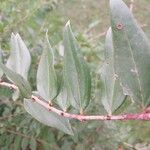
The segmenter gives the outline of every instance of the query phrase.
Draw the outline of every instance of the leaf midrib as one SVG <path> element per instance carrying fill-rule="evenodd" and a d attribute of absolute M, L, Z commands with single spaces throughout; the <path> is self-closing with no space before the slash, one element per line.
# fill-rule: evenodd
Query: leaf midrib
<path fill-rule="evenodd" d="M 79 83 L 80 83 L 78 79 L 79 79 L 79 74 L 76 64 L 75 60 L 73 59 L 73 63 L 76 69 L 77 73 L 76 73 L 78 85 L 77 86 L 78 91 L 79 95 L 79 98 L 81 98 L 80 95 Z M 79 106 L 79 108 L 83 107 L 81 105 L 81 101 L 79 100 L 80 101 L 76 100 L 76 99 L 73 94 L 74 99 Z M 69 47 L 72 48 L 71 44 L 72 42 L 70 40 L 70 38 L 68 39 L 69 41 L 70 42 L 66 44 L 69 44 Z M 74 53 L 71 49 L 70 51 L 73 58 L 74 58 L 74 57 L 75 51 Z M 70 36 L 68 35 L 72 34 L 70 30 L 69 32 L 71 33 L 69 34 L 67 31 L 67 36 L 70 37 Z M 73 44 L 76 50 L 76 45 L 75 47 L 74 42 Z M 71 38 L 73 41 L 74 39 Z M 71 90 L 72 91 L 72 88 L 70 88 Z M 77 56 L 76 55 L 76 57 L 77 57 Z M 72 93 L 73 93 L 74 92 L 72 92 Z"/>

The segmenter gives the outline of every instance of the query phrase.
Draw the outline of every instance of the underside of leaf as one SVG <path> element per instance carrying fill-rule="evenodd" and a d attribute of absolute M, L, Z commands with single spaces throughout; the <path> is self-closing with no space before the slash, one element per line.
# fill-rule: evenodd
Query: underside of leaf
<path fill-rule="evenodd" d="M 71 126 L 68 119 L 64 118 L 65 117 L 60 116 L 55 113 L 49 111 L 45 108 L 37 103 L 32 101 L 33 100 L 28 99 L 24 99 L 24 106 L 27 112 L 32 115 L 35 119 L 44 124 L 51 127 L 57 128 L 57 129 L 62 131 L 68 134 L 73 135 L 73 130 L 72 132 Z"/>

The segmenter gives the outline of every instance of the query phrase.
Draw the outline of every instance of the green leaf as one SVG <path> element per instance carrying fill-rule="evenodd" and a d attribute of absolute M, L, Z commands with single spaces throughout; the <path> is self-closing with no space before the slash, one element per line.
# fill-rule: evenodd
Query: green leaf
<path fill-rule="evenodd" d="M 10 69 L 5 66 L 5 65 L 0 62 L 0 66 L 3 71 L 15 84 L 19 89 L 23 97 L 30 98 L 32 93 L 30 85 L 27 80 L 26 80 L 20 75 L 14 72 Z"/>
<path fill-rule="evenodd" d="M 20 93 L 19 89 L 15 89 L 17 90 L 14 90 L 12 97 L 12 98 L 15 102 L 19 97 Z"/>
<path fill-rule="evenodd" d="M 19 136 L 16 136 L 13 143 L 13 147 L 15 150 L 19 150 L 21 146 L 21 139 L 23 139 Z"/>
<path fill-rule="evenodd" d="M 22 76 L 27 80 L 28 72 L 30 67 L 31 61 L 31 57 L 29 51 L 26 46 L 25 44 L 18 33 L 16 35 L 12 33 L 11 38 L 11 53 L 7 61 L 6 66 L 13 71 L 21 75 Z M 12 99 L 15 100 L 19 98 L 19 91 L 15 91 L 13 95 Z"/>
<path fill-rule="evenodd" d="M 133 107 L 132 104 L 133 104 L 130 98 L 131 97 L 126 96 L 124 101 L 123 102 L 119 107 L 114 113 L 114 115 L 118 115 L 122 113 L 122 114 L 128 112 L 129 112 L 131 106 L 131 109 Z"/>
<path fill-rule="evenodd" d="M 31 138 L 30 142 L 30 146 L 29 146 L 31 150 L 37 150 L 37 143 L 35 139 L 33 138 Z"/>
<path fill-rule="evenodd" d="M 144 107 L 150 105 L 150 42 L 142 30 L 138 25 L 132 14 L 129 9 L 122 0 L 110 0 L 111 14 L 111 20 L 113 36 L 114 54 L 114 59 L 115 71 L 119 78 L 121 82 L 123 89 L 125 95 L 130 95 L 131 98 L 135 101 L 139 103 Z"/>
<path fill-rule="evenodd" d="M 122 88 L 120 85 L 118 78 L 115 77 L 114 66 L 114 58 L 113 60 L 114 50 L 112 40 L 112 33 L 111 28 L 110 28 L 107 33 L 106 37 L 105 46 L 105 62 L 102 68 L 101 69 L 101 77 L 103 84 L 102 101 L 102 105 L 103 103 L 104 107 L 108 113 L 109 114 L 111 115 L 117 108 L 121 105 L 125 98 L 125 94 L 124 96 Z"/>
<path fill-rule="evenodd" d="M 70 102 L 73 107 L 77 109 L 81 112 L 88 106 L 90 100 L 91 90 L 91 81 L 90 72 L 88 67 L 84 60 L 78 45 L 76 40 L 73 34 L 70 26 L 70 22 L 68 22 L 65 27 L 64 32 L 63 39 L 64 37 L 64 73 L 65 83 L 67 87 L 68 96 L 69 94 L 70 96 Z M 74 98 L 71 98 L 72 97 Z"/>
<path fill-rule="evenodd" d="M 33 100 L 25 99 L 24 100 L 24 106 L 27 112 L 30 114 L 36 119 L 40 122 L 48 126 L 50 126 L 58 129 L 68 134 L 73 135 L 73 130 L 72 132 L 71 126 L 68 119 L 67 119 L 62 116 L 60 116 L 55 113 L 49 111 L 42 106 L 37 103 L 32 101 Z"/>
<path fill-rule="evenodd" d="M 45 100 L 50 101 L 56 97 L 58 93 L 58 85 L 56 73 L 54 67 L 54 57 L 53 50 L 49 42 L 47 35 L 46 36 L 46 45 L 43 51 L 39 64 L 37 74 L 37 86 L 38 92 Z"/>
<path fill-rule="evenodd" d="M 10 88 L 3 86 L 0 85 L 0 99 L 3 100 L 9 100 L 12 96 L 13 92 Z"/>
<path fill-rule="evenodd" d="M 57 102 L 60 107 L 63 111 L 66 111 L 70 104 L 69 101 L 70 96 L 69 98 L 67 92 L 67 91 L 64 81 L 61 81 L 64 83 L 61 83 L 61 88 L 58 96 L 57 97 Z"/>
<path fill-rule="evenodd" d="M 22 150 L 26 150 L 28 146 L 29 142 L 29 139 L 27 138 L 23 138 L 22 141 L 21 146 Z"/>
<path fill-rule="evenodd" d="M 6 66 L 10 69 L 24 77 L 26 80 L 27 78 L 28 72 L 30 67 L 31 61 L 31 57 L 29 51 L 26 46 L 22 39 L 21 38 L 19 34 L 14 35 L 12 32 L 11 39 L 11 53 L 7 61 Z"/>
<path fill-rule="evenodd" d="M 0 62 L 2 62 L 2 53 L 0 48 Z M 3 72 L 1 68 L 0 69 L 0 78 L 3 76 Z"/>

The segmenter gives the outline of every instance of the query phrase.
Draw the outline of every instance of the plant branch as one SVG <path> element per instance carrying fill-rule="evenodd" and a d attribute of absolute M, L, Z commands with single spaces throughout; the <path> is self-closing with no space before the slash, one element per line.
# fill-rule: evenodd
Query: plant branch
<path fill-rule="evenodd" d="M 9 87 L 11 89 L 17 90 L 19 88 L 15 85 L 10 83 L 4 82 L 0 82 L 0 85 L 3 86 Z"/>
<path fill-rule="evenodd" d="M 5 131 L 11 134 L 13 134 L 21 137 L 26 138 L 30 140 L 32 139 L 33 137 L 26 135 L 17 131 L 14 131 L 9 129 L 5 129 Z M 47 142 L 43 140 L 38 138 L 34 138 L 36 141 L 37 142 L 41 143 L 41 144 L 45 145 L 45 144 L 50 146 L 51 147 L 52 147 L 51 144 L 50 144 Z"/>
<path fill-rule="evenodd" d="M 48 110 L 53 112 L 59 115 L 67 118 L 74 119 L 81 121 L 92 120 L 125 120 L 123 121 L 128 120 L 145 120 L 150 121 L 150 112 L 144 112 L 136 114 L 132 114 L 116 115 L 110 115 L 112 116 L 106 115 L 88 115 L 74 114 L 68 113 L 58 109 L 52 106 L 46 101 L 45 101 L 34 95 L 32 95 L 31 98 L 34 102 L 39 104 Z M 15 89 L 18 88 L 14 85 L 9 83 L 1 82 L 0 85 L 6 86 L 12 88 L 14 87 Z"/>
<path fill-rule="evenodd" d="M 22 112 L 18 114 L 13 114 L 6 116 L 0 117 L 0 121 L 4 120 L 8 119 L 7 120 L 10 118 L 11 118 L 24 114 L 24 112 Z"/>

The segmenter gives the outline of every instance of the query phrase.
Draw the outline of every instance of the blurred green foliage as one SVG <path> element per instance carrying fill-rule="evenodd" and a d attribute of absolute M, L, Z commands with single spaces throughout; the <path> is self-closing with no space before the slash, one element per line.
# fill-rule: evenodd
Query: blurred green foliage
<path fill-rule="evenodd" d="M 49 30 L 49 36 L 52 44 L 56 51 L 56 58 L 57 56 L 57 52 L 61 49 L 62 37 L 62 30 L 65 23 L 70 20 L 77 34 L 76 35 L 85 56 L 91 68 L 93 80 L 92 100 L 95 102 L 87 108 L 88 113 L 95 114 L 94 112 L 103 113 L 104 109 L 101 104 L 100 99 L 100 85 L 99 76 L 95 73 L 102 64 L 103 58 L 104 33 L 109 26 L 109 11 L 108 0 L 61 0 L 0 0 L 0 38 L 1 48 L 4 52 L 3 56 L 7 58 L 10 49 L 9 42 L 11 33 L 19 32 L 30 50 L 32 57 L 32 66 L 30 70 L 29 79 L 32 85 L 32 90 L 36 89 L 35 79 L 38 61 L 39 61 L 39 57 L 44 46 L 45 31 Z M 83 122 L 73 121 L 73 128 L 75 132 L 75 136 L 69 136 L 55 129 L 42 125 L 25 112 L 22 104 L 22 100 L 12 101 L 11 98 L 12 90 L 7 88 L 0 87 L 0 150 L 29 150 L 27 149 L 35 150 L 56 150 L 71 150 L 69 149 L 78 150 L 88 150 L 95 149 L 93 150 L 117 149 L 122 146 L 125 149 L 142 149 L 142 147 L 149 149 L 150 141 L 150 122 L 137 121 L 115 122 Z M 149 11 L 150 5 L 149 0 L 135 1 L 133 11 L 139 22 L 143 27 L 144 31 L 150 36 L 150 9 Z M 132 103 L 128 109 L 124 105 L 120 109 L 124 108 L 125 112 L 136 112 L 136 107 Z M 126 0 L 127 4 L 130 5 L 130 0 Z M 61 58 L 59 58 L 60 62 L 61 67 Z"/>

